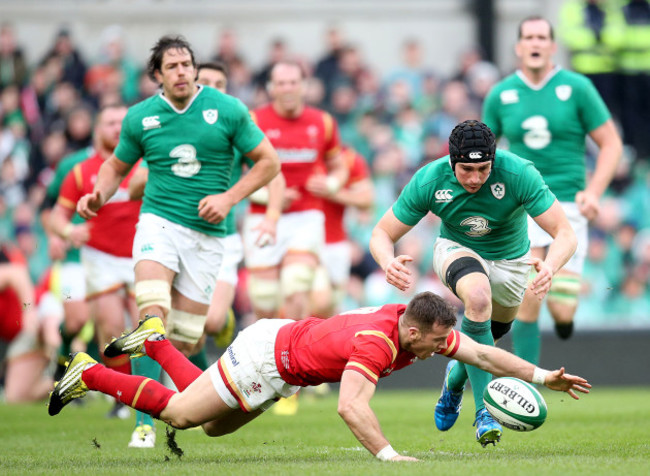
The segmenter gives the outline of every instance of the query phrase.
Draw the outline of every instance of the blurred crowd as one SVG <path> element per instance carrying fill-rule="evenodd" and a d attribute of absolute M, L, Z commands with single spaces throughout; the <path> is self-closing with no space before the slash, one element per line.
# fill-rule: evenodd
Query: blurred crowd
<path fill-rule="evenodd" d="M 376 204 L 371 212 L 352 212 L 345 217 L 354 247 L 352 273 L 345 308 L 408 301 L 409 296 L 389 286 L 367 250 L 372 227 L 400 193 L 402 187 L 420 166 L 447 154 L 447 138 L 454 125 L 463 120 L 481 117 L 482 101 L 492 86 L 507 73 L 486 60 L 478 46 L 461 53 L 453 75 L 445 76 L 425 66 L 427 55 L 418 39 L 403 39 L 400 66 L 382 76 L 364 57 L 364 51 L 346 40 L 344 31 L 333 28 L 325 32 L 322 56 L 315 58 L 298 58 L 308 73 L 307 102 L 330 111 L 339 122 L 342 139 L 367 158 L 376 190 Z M 147 77 L 144 66 L 129 58 L 122 29 L 114 25 L 101 32 L 101 48 L 93 58 L 82 55 L 73 31 L 63 28 L 58 31 L 47 54 L 41 58 L 33 58 L 16 43 L 16 25 L 0 25 L 0 239 L 26 256 L 32 278 L 36 283 L 51 265 L 45 235 L 39 217 L 48 185 L 61 158 L 91 145 L 94 116 L 100 105 L 121 102 L 130 105 L 155 93 L 158 86 Z M 650 204 L 650 148 L 643 143 L 650 138 L 637 114 L 650 114 L 650 106 L 638 113 L 649 88 L 635 100 L 633 112 L 628 99 L 607 92 L 629 90 L 631 84 L 650 85 L 650 59 L 641 62 L 635 72 L 628 68 L 625 25 L 647 29 L 643 53 L 650 57 L 650 8 L 645 1 L 616 2 L 568 1 L 562 12 L 558 40 L 570 50 L 573 64 L 567 66 L 591 76 L 622 128 L 627 151 L 590 233 L 590 245 L 577 321 L 579 327 L 650 326 Z M 267 61 L 260 69 L 252 68 L 239 46 L 236 30 L 221 31 L 211 56 L 198 61 L 219 60 L 229 66 L 229 92 L 253 108 L 267 102 L 265 87 L 271 66 L 280 59 L 296 58 L 286 40 L 278 38 L 270 42 Z M 432 216 L 398 243 L 398 253 L 413 255 L 420 276 L 414 293 L 425 289 L 445 292 L 432 271 L 432 244 L 440 222 Z M 597 48 L 610 48 L 613 65 L 609 71 L 597 71 L 581 55 L 589 50 L 591 34 Z M 236 304 L 240 317 L 249 310 L 246 292 L 239 292 Z M 634 36 L 636 51 L 640 48 L 638 36 Z M 623 30 L 613 35 L 615 27 Z"/>

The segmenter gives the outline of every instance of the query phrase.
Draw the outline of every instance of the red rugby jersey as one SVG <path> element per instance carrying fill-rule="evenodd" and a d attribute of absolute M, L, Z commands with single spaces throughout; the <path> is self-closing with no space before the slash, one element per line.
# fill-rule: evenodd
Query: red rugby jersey
<path fill-rule="evenodd" d="M 286 325 L 279 330 L 275 345 L 275 358 L 280 375 L 288 384 L 302 386 L 316 385 L 326 382 L 340 382 L 344 370 L 355 370 L 375 384 L 378 379 L 413 363 L 416 359 L 415 355 L 400 348 L 398 336 L 398 319 L 406 310 L 405 304 L 391 304 L 376 308 L 363 308 L 326 319 L 310 318 Z M 448 336 L 446 349 L 438 353 L 451 357 L 456 353 L 460 341 L 458 332 L 454 330 Z"/>
<path fill-rule="evenodd" d="M 7 342 L 11 342 L 22 328 L 22 319 L 23 305 L 16 291 L 12 288 L 7 286 L 0 291 L 0 340 Z M 11 246 L 0 246 L 0 263 L 11 263 L 11 264 L 27 266 L 27 261 L 20 251 L 16 248 Z M 29 304 L 35 306 L 35 302 Z"/>
<path fill-rule="evenodd" d="M 323 210 L 325 214 L 325 223 L 326 243 L 335 243 L 346 240 L 347 236 L 344 227 L 343 221 L 345 209 L 344 205 L 325 199 L 323 202 Z M 349 177 L 344 187 L 348 187 L 355 183 L 365 179 L 370 176 L 369 168 L 363 156 L 354 150 L 348 147 L 344 147 L 341 153 L 341 157 L 349 172 Z"/>
<path fill-rule="evenodd" d="M 90 220 L 90 238 L 86 245 L 109 254 L 120 257 L 131 257 L 134 237 L 142 200 L 133 201 L 129 200 L 128 183 L 138 167 L 136 163 L 120 185 L 113 197 L 98 210 L 97 216 Z M 98 153 L 88 159 L 77 164 L 68 174 L 64 180 L 59 193 L 58 204 L 68 209 L 75 210 L 78 200 L 84 195 L 93 191 L 99 169 L 104 162 Z"/>
<path fill-rule="evenodd" d="M 253 119 L 268 138 L 278 153 L 281 164 L 281 171 L 285 178 L 287 188 L 295 188 L 301 193 L 301 198 L 293 202 L 285 212 L 292 212 L 310 210 L 321 210 L 323 200 L 310 194 L 305 187 L 308 178 L 313 174 L 325 169 L 327 160 L 339 152 L 340 144 L 338 125 L 331 115 L 318 109 L 306 106 L 298 118 L 285 118 L 277 114 L 270 104 L 251 112 Z M 265 213 L 266 205 L 251 203 L 251 213 Z"/>

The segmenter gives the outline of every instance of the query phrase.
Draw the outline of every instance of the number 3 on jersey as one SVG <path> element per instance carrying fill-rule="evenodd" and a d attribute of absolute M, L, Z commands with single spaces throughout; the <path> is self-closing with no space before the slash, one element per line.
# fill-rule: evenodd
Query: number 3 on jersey
<path fill-rule="evenodd" d="M 201 164 L 196 157 L 196 151 L 195 147 L 189 144 L 183 144 L 175 147 L 170 153 L 170 157 L 179 159 L 176 163 L 171 166 L 172 173 L 177 176 L 187 178 L 196 175 L 199 171 L 201 167 Z"/>
<path fill-rule="evenodd" d="M 488 220 L 480 216 L 474 216 L 465 219 L 459 224 L 462 226 L 469 226 L 470 230 L 464 233 L 467 235 L 473 237 L 477 237 L 485 235 L 491 232 L 491 230 L 488 226 Z"/>
<path fill-rule="evenodd" d="M 524 133 L 523 140 L 527 147 L 534 150 L 538 150 L 547 146 L 551 141 L 552 136 L 550 131 L 548 128 L 548 121 L 544 116 L 536 115 L 537 116 L 532 116 L 522 122 L 521 127 L 529 132 Z"/>

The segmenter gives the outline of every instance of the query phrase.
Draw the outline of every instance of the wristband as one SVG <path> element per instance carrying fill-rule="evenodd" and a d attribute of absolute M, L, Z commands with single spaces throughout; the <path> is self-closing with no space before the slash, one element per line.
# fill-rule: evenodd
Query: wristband
<path fill-rule="evenodd" d="M 68 223 L 63 229 L 61 233 L 61 235 L 64 239 L 68 240 L 70 236 L 74 227 L 75 226 L 71 223 Z"/>
<path fill-rule="evenodd" d="M 544 385 L 546 376 L 550 373 L 550 371 L 542 369 L 538 367 L 535 367 L 532 379 L 532 383 Z"/>
<path fill-rule="evenodd" d="M 326 179 L 326 187 L 329 194 L 333 194 L 337 192 L 338 192 L 342 185 L 337 177 L 329 175 L 328 175 Z"/>
<path fill-rule="evenodd" d="M 382 461 L 390 461 L 393 457 L 398 456 L 398 453 L 394 450 L 390 444 L 381 449 L 376 455 L 376 459 L 377 458 Z"/>

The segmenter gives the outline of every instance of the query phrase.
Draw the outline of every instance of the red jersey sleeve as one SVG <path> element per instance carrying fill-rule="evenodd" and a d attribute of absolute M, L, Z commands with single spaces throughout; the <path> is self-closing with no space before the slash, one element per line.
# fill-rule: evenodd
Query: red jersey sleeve
<path fill-rule="evenodd" d="M 447 339 L 447 344 L 446 348 L 436 353 L 449 357 L 452 357 L 457 351 L 459 347 L 460 343 L 460 335 L 458 331 L 452 330 Z"/>
<path fill-rule="evenodd" d="M 376 385 L 382 371 L 390 366 L 397 356 L 397 350 L 394 344 L 387 335 L 380 331 L 372 330 L 358 332 L 355 337 L 354 349 L 344 369 L 345 370 L 353 370 L 358 372 Z"/>
<path fill-rule="evenodd" d="M 354 150 L 351 150 L 347 153 L 351 154 L 347 160 L 352 161 L 348 167 L 349 171 L 349 176 L 347 184 L 350 185 L 365 179 L 369 177 L 370 175 L 368 166 L 363 156 Z"/>
<path fill-rule="evenodd" d="M 323 112 L 324 142 L 324 153 L 325 161 L 337 155 L 340 151 L 341 145 L 338 125 L 336 121 L 329 113 Z"/>
<path fill-rule="evenodd" d="M 61 186 L 57 203 L 61 206 L 67 209 L 75 210 L 78 201 L 82 195 L 83 181 L 81 163 L 79 163 L 73 167 L 73 168 L 66 176 Z"/>

